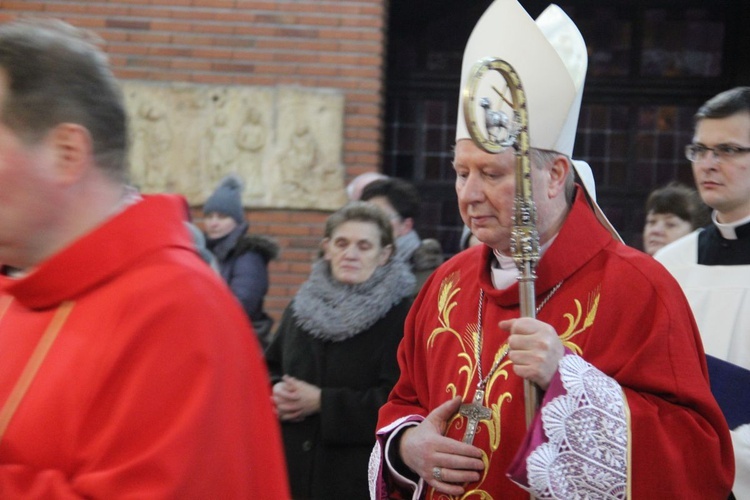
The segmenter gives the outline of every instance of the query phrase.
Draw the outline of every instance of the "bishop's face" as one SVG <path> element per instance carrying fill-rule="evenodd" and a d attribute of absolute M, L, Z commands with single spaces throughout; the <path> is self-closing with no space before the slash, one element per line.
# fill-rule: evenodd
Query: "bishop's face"
<path fill-rule="evenodd" d="M 453 165 L 456 175 L 455 183 L 459 209 L 464 222 L 478 239 L 493 248 L 506 252 L 509 248 L 509 244 L 512 225 L 513 203 L 515 191 L 515 158 L 513 152 L 508 150 L 498 154 L 489 154 L 480 149 L 471 140 L 459 140 L 456 145 Z"/>
<path fill-rule="evenodd" d="M 719 222 L 730 223 L 744 218 L 750 215 L 750 153 L 743 153 L 731 158 L 720 159 L 710 152 L 693 162 L 693 174 L 700 194 L 705 203 L 718 211 Z M 696 126 L 693 142 L 711 148 L 721 144 L 743 147 L 750 147 L 750 113 L 743 112 L 719 119 L 703 118 Z"/>
<path fill-rule="evenodd" d="M 456 189 L 459 208 L 463 221 L 480 241 L 506 254 L 510 254 L 510 237 L 513 225 L 512 217 L 514 209 L 516 156 L 511 148 L 495 155 L 482 150 L 470 140 L 459 140 L 456 145 L 453 167 L 456 173 Z M 550 170 L 532 167 L 532 189 L 537 211 L 537 229 L 543 244 L 550 235 L 547 231 L 555 231 L 560 219 L 560 200 L 556 199 L 560 194 L 560 183 L 557 179 L 553 185 Z"/>

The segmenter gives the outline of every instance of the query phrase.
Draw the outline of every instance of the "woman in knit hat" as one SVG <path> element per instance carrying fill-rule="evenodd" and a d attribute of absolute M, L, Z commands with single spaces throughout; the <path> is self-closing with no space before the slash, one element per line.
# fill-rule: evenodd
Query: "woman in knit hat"
<path fill-rule="evenodd" d="M 278 256 L 279 248 L 277 244 L 265 236 L 247 234 L 250 224 L 246 221 L 242 201 L 243 180 L 235 175 L 230 175 L 223 179 L 203 207 L 206 236 L 206 246 L 216 257 L 221 275 L 242 305 L 251 321 L 263 348 L 268 345 L 273 320 L 263 310 L 263 302 L 269 286 L 267 263 Z"/>

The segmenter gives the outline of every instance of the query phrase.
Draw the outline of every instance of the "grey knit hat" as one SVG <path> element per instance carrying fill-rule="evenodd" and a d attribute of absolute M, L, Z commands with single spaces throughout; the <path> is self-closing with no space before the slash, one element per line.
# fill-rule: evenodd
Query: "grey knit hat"
<path fill-rule="evenodd" d="M 214 192 L 206 201 L 202 210 L 206 214 L 213 212 L 217 212 L 231 217 L 239 224 L 245 221 L 245 216 L 242 201 L 242 192 L 244 184 L 241 178 L 237 175 L 231 174 L 222 179 Z"/>

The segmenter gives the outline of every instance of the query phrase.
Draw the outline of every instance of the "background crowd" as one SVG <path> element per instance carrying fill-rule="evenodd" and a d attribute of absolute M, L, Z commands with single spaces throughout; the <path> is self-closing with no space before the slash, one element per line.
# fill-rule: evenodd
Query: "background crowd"
<path fill-rule="evenodd" d="M 577 34 L 571 20 L 555 8 L 533 21 L 515 1 L 498 0 L 487 11 L 529 38 L 527 48 L 546 44 L 537 64 L 570 86 L 552 88 L 533 66 L 518 59 L 534 115 L 551 119 L 530 136 L 532 173 L 541 244 L 537 288 L 539 317 L 519 319 L 518 271 L 510 256 L 515 157 L 510 150 L 494 156 L 480 150 L 459 121 L 454 160 L 458 205 L 465 227 L 459 255 L 445 255 L 440 241 L 419 236 L 416 226 L 423 200 L 410 182 L 371 171 L 352 180 L 345 189 L 350 201 L 327 217 L 318 259 L 278 322 L 263 307 L 270 283 L 269 265 L 284 249 L 250 227 L 242 198 L 245 181 L 235 173 L 223 178 L 192 221 L 180 195 L 145 195 L 130 186 L 125 160 L 128 133 L 122 98 L 102 52 L 75 28 L 59 22 L 18 22 L 0 26 L 0 351 L 9 353 L 0 370 L 0 495 L 4 498 L 286 498 L 307 499 L 459 496 L 474 488 L 491 498 L 524 498 L 605 486 L 615 499 L 632 489 L 637 499 L 657 492 L 669 497 L 750 498 L 750 368 L 750 87 L 733 88 L 710 99 L 695 114 L 695 134 L 685 153 L 693 168 L 695 187 L 672 183 L 651 193 L 647 201 L 642 250 L 626 247 L 593 215 L 597 205 L 571 158 L 583 77 L 569 59 L 576 46 L 558 46 L 548 26 Z M 586 404 L 610 414 L 596 422 L 575 411 L 565 417 L 608 433 L 603 441 L 571 431 L 565 442 L 580 440 L 584 449 L 569 463 L 549 429 L 558 422 L 548 415 Z M 470 62 L 490 53 L 520 58 L 505 40 L 480 22 L 467 48 Z M 542 406 L 527 435 L 523 405 L 525 380 L 544 391 Z M 593 469 L 575 486 L 567 476 L 545 484 L 546 470 L 573 466 L 586 459 Z M 570 303 L 585 308 L 583 321 L 571 321 Z M 568 107 L 544 106 L 547 94 Z M 672 456 L 669 470 L 653 467 Z M 596 462 L 607 451 L 610 464 Z"/>

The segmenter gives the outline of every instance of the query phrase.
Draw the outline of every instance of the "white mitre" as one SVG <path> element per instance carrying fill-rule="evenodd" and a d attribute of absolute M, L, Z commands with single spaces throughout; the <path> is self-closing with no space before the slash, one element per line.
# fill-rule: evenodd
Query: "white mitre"
<path fill-rule="evenodd" d="M 586 44 L 574 22 L 556 5 L 549 5 L 535 22 L 516 0 L 495 0 L 485 12 L 474 27 L 464 51 L 456 133 L 456 140 L 471 139 L 463 113 L 463 90 L 475 64 L 486 57 L 498 57 L 511 65 L 519 76 L 527 101 L 529 141 L 531 148 L 555 151 L 572 157 L 588 61 Z M 594 211 L 600 221 L 617 239 L 621 239 L 596 202 L 596 191 L 592 170 L 585 161 L 573 160 L 573 166 L 587 193 Z"/>
<path fill-rule="evenodd" d="M 572 21 L 556 6 L 550 6 L 540 17 L 543 27 L 539 26 L 515 0 L 495 0 L 478 21 L 469 38 L 463 56 L 461 86 L 462 90 L 474 64 L 485 57 L 499 57 L 511 65 L 518 74 L 526 96 L 529 121 L 529 138 L 531 147 L 559 152 L 571 156 L 573 148 L 587 63 L 587 56 L 585 42 Z M 456 141 L 470 138 L 463 115 L 463 103 L 459 103 Z M 547 38 L 546 33 L 555 39 L 563 49 L 569 61 L 567 65 Z"/>

